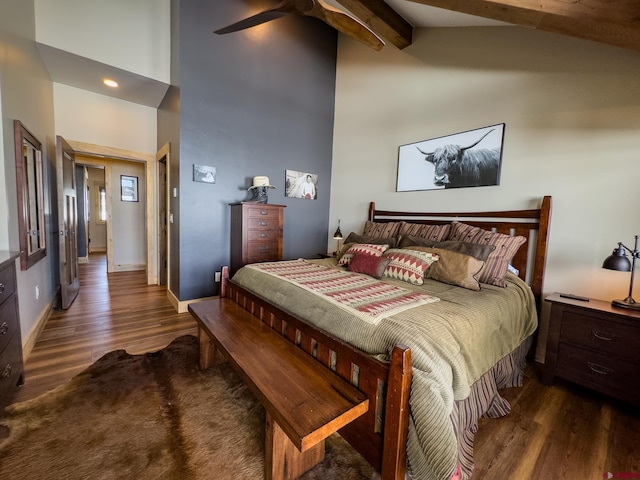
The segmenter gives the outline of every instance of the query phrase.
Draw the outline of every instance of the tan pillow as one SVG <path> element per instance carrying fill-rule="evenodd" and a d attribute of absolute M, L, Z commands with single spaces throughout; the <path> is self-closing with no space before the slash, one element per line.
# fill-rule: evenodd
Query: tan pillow
<path fill-rule="evenodd" d="M 468 255 L 449 250 L 437 248 L 420 247 L 421 251 L 439 255 L 439 260 L 431 265 L 425 273 L 425 277 L 445 283 L 476 291 L 480 291 L 480 285 L 478 277 L 485 264 L 483 261 Z"/>
<path fill-rule="evenodd" d="M 495 246 L 495 250 L 490 254 L 486 261 L 485 267 L 480 274 L 479 281 L 485 283 L 503 287 L 507 286 L 505 278 L 509 264 L 521 245 L 526 242 L 526 238 L 522 236 L 513 236 L 492 232 L 473 226 L 463 223 L 453 221 L 451 231 L 448 240 L 460 241 L 470 243 Z"/>

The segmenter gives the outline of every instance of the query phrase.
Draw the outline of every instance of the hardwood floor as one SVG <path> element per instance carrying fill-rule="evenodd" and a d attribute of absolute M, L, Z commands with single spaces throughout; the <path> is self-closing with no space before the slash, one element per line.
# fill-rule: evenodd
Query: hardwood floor
<path fill-rule="evenodd" d="M 89 263 L 79 265 L 80 293 L 68 310 L 54 311 L 44 328 L 25 364 L 25 383 L 19 391 L 16 401 L 27 400 L 66 382 L 107 352 L 118 349 L 125 349 L 132 355 L 161 349 L 177 337 L 186 334 L 197 334 L 196 324 L 189 313 L 178 314 L 168 300 L 165 287 L 146 285 L 146 273 L 141 271 L 106 273 L 106 256 L 102 254 L 91 254 Z"/>
<path fill-rule="evenodd" d="M 505 389 L 502 394 L 512 404 L 512 412 L 504 418 L 481 420 L 475 442 L 476 467 L 471 480 L 536 480 L 541 479 L 578 480 L 607 478 L 605 472 L 614 472 L 613 478 L 640 478 L 640 409 L 559 380 L 551 388 L 541 384 L 537 365 L 529 365 L 523 388 Z M 124 272 L 106 275 L 106 257 L 92 255 L 90 263 L 80 265 L 81 293 L 68 311 L 55 311 L 45 327 L 26 364 L 26 382 L 18 394 L 18 401 L 25 400 L 64 383 L 108 351 L 122 348 L 133 354 L 157 350 L 184 334 L 196 334 L 196 325 L 189 313 L 177 314 L 169 302 L 164 288 L 146 285 L 145 272 Z"/>

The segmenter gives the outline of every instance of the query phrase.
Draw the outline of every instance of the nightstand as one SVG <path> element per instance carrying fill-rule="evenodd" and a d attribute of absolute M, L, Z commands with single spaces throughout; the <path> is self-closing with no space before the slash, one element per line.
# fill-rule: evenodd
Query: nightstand
<path fill-rule="evenodd" d="M 546 298 L 551 304 L 551 310 L 542 383 L 549 384 L 557 377 L 585 386 L 619 399 L 635 404 L 640 406 L 640 384 L 637 380 L 640 376 L 640 311 L 613 307 L 610 302 L 592 299 L 587 302 L 565 298 L 556 293 Z"/>

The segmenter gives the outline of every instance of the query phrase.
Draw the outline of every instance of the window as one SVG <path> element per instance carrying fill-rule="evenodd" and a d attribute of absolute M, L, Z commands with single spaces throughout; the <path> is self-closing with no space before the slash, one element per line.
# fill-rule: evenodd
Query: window
<path fill-rule="evenodd" d="M 97 214 L 96 223 L 105 223 L 107 219 L 106 194 L 105 185 L 98 185 L 97 190 Z"/>

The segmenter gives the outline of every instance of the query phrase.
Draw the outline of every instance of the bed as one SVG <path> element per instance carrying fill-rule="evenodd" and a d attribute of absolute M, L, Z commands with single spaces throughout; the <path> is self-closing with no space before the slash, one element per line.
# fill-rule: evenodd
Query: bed
<path fill-rule="evenodd" d="M 383 478 L 404 478 L 405 472 L 414 479 L 470 478 L 473 467 L 473 437 L 480 416 L 498 417 L 509 413 L 509 404 L 498 394 L 498 389 L 520 385 L 527 355 L 535 336 L 543 282 L 551 209 L 551 197 L 542 198 L 539 209 L 451 213 L 379 211 L 371 202 L 363 234 L 378 231 L 380 240 L 393 231 L 395 239 L 405 239 L 404 247 L 399 243 L 387 251 L 440 253 L 442 261 L 444 243 L 474 243 L 475 238 L 519 240 L 508 257 L 509 269 L 496 284 L 480 283 L 480 290 L 427 277 L 420 286 L 393 276 L 382 278 L 383 283 L 430 301 L 398 309 L 373 321 L 368 317 L 360 317 L 313 292 L 303 283 L 283 279 L 279 272 L 302 268 L 329 274 L 345 269 L 337 259 L 303 260 L 244 266 L 230 280 L 224 268 L 221 296 L 231 299 L 339 375 L 355 385 L 369 397 L 370 407 L 367 413 L 340 431 L 341 435 L 373 465 Z M 419 234 L 438 231 L 439 238 Z M 485 255 L 484 268 L 490 265 Z"/>

